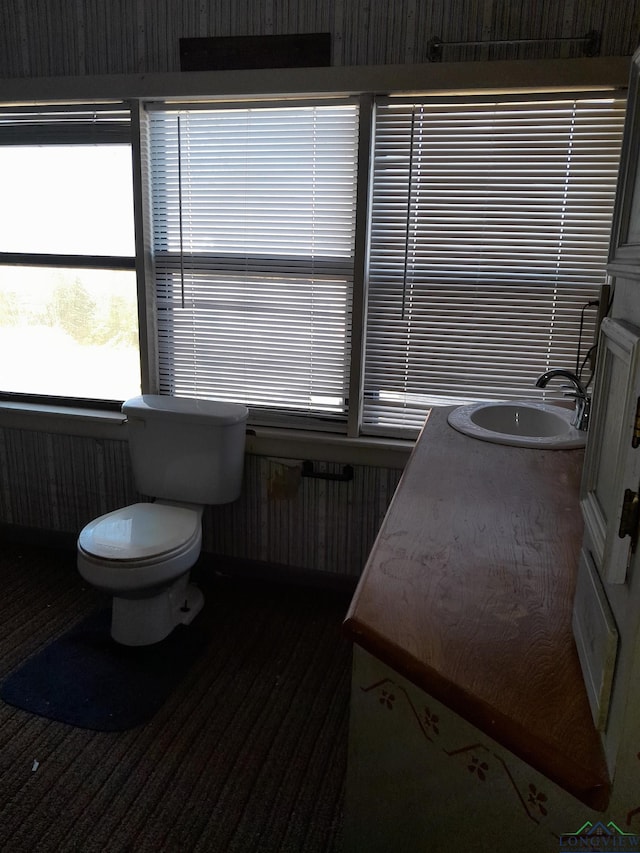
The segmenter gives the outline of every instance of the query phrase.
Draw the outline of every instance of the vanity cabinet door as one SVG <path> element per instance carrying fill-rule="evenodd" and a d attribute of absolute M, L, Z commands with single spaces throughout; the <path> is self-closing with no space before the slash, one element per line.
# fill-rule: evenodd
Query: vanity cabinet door
<path fill-rule="evenodd" d="M 594 396 L 581 491 L 581 507 L 589 539 L 593 547 L 592 557 L 604 583 L 625 583 L 629 565 L 636 547 L 637 523 L 634 519 L 640 490 L 640 330 L 624 321 L 605 318 L 601 328 Z"/>

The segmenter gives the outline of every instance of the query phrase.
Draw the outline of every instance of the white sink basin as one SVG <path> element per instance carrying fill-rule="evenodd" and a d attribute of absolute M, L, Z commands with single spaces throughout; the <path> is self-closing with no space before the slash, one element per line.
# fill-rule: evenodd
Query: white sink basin
<path fill-rule="evenodd" d="M 573 410 L 547 404 L 528 402 L 486 402 L 461 406 L 452 411 L 448 417 L 449 424 L 457 430 L 471 437 L 494 443 L 522 447 L 544 449 L 570 449 L 584 447 L 587 435 L 585 431 L 575 429 L 571 424 L 574 414 Z"/>

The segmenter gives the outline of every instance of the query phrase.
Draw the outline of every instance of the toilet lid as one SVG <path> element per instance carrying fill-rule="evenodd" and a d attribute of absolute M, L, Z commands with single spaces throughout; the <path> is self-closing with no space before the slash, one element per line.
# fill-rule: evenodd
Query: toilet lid
<path fill-rule="evenodd" d="M 163 555 L 182 548 L 198 537 L 201 523 L 199 513 L 191 508 L 155 503 L 137 503 L 102 516 L 89 523 L 80 533 L 79 545 L 86 552 L 100 558 L 116 560 L 134 560 Z"/>

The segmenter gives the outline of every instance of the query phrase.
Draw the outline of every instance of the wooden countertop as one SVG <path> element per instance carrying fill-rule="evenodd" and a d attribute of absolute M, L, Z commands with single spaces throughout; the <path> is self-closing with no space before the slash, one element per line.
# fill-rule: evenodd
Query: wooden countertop
<path fill-rule="evenodd" d="M 578 500 L 583 451 L 542 451 L 496 445 L 464 436 L 447 425 L 448 408 L 432 411 L 403 474 L 356 591 L 345 622 L 346 631 L 353 640 L 589 806 L 599 810 L 606 809 L 611 788 L 600 738 L 594 727 L 572 633 L 571 618 L 575 580 L 583 529 Z"/>

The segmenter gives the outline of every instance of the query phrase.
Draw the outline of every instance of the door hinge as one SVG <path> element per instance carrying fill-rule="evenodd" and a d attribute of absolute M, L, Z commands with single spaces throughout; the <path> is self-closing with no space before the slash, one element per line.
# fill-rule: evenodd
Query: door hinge
<path fill-rule="evenodd" d="M 631 552 L 634 553 L 637 546 L 640 522 L 640 498 L 638 494 L 630 489 L 626 489 L 624 495 L 623 503 L 618 534 L 621 539 L 627 536 L 631 536 Z"/>
<path fill-rule="evenodd" d="M 637 401 L 632 437 L 632 447 L 635 449 L 640 446 L 640 396 Z"/>

